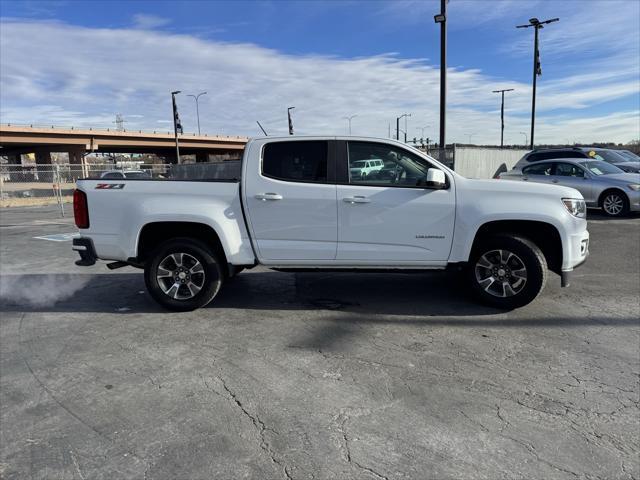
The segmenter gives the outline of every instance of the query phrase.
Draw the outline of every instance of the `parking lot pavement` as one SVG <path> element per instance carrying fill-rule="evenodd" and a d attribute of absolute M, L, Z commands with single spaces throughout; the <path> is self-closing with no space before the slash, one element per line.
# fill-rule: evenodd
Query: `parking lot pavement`
<path fill-rule="evenodd" d="M 0 478 L 135 479 L 265 479 L 622 478 L 640 478 L 640 255 L 640 217 L 612 221 L 593 214 L 590 224 L 592 257 L 576 272 L 572 288 L 559 289 L 559 278 L 553 274 L 542 296 L 534 304 L 506 314 L 469 301 L 453 277 L 438 275 L 412 274 L 286 274 L 255 268 L 230 281 L 212 306 L 181 315 L 160 310 L 147 295 L 140 272 L 130 267 L 110 272 L 102 264 L 87 268 L 75 267 L 70 242 L 41 240 L 34 237 L 75 232 L 70 219 L 57 219 L 55 207 L 5 210 L 0 213 L 1 297 L 0 367 L 1 433 Z"/>

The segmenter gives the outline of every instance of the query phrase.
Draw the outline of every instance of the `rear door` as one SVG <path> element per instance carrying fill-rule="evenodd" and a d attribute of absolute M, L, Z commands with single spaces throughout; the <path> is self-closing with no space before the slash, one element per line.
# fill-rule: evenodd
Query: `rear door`
<path fill-rule="evenodd" d="M 522 181 L 529 181 L 537 183 L 551 183 L 553 171 L 554 163 L 552 162 L 541 162 L 531 165 L 527 166 L 522 169 Z"/>
<path fill-rule="evenodd" d="M 337 260 L 344 263 L 381 265 L 423 265 L 429 262 L 442 262 L 448 259 L 451 246 L 455 216 L 455 186 L 450 178 L 448 188 L 440 190 L 428 189 L 419 185 L 429 167 L 435 166 L 422 157 L 401 147 L 386 143 L 357 141 L 338 141 L 337 146 L 337 175 L 338 245 Z M 377 170 L 371 171 L 364 177 L 355 174 L 358 170 L 352 167 L 367 159 L 378 159 Z"/>
<path fill-rule="evenodd" d="M 259 171 L 253 170 L 246 173 L 244 194 L 247 217 L 261 261 L 272 264 L 280 260 L 290 261 L 301 260 L 334 260 L 336 255 L 337 234 L 336 192 L 333 147 L 335 143 L 325 140 L 293 140 L 267 142 L 260 151 Z"/>

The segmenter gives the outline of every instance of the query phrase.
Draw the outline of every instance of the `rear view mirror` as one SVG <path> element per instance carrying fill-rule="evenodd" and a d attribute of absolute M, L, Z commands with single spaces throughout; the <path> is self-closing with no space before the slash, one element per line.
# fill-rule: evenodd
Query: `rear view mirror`
<path fill-rule="evenodd" d="M 426 182 L 424 186 L 427 188 L 440 189 L 446 188 L 446 177 L 443 171 L 435 168 L 429 168 L 427 172 Z"/>

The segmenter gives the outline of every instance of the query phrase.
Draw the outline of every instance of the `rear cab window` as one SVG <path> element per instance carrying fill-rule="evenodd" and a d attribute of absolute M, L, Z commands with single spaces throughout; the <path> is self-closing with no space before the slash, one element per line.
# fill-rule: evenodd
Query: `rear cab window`
<path fill-rule="evenodd" d="M 328 141 L 298 140 L 296 141 L 286 141 L 269 143 L 265 145 L 263 150 L 261 170 L 263 176 L 284 181 L 308 183 L 328 183 Z"/>

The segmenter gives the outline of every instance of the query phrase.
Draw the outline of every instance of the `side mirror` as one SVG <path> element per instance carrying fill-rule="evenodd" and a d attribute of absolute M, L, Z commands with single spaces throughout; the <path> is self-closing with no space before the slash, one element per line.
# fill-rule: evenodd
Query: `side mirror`
<path fill-rule="evenodd" d="M 442 189 L 446 188 L 446 177 L 443 171 L 435 168 L 429 168 L 427 172 L 427 176 L 424 185 L 427 188 L 438 189 Z"/>

